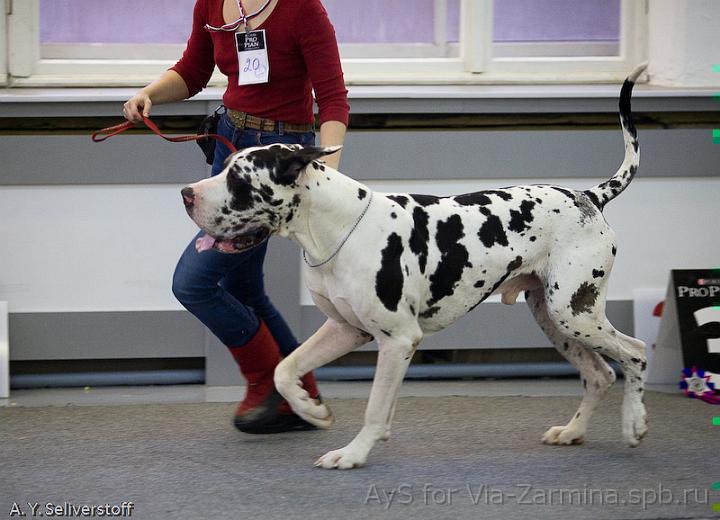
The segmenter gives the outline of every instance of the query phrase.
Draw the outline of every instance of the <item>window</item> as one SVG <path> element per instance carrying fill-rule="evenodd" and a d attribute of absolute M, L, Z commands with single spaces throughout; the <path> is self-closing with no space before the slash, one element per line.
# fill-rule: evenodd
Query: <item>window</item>
<path fill-rule="evenodd" d="M 459 83 L 507 81 L 579 81 L 618 80 L 644 57 L 644 32 L 646 0 L 392 0 L 323 0 L 335 27 L 348 83 Z M 14 0 L 8 22 L 9 71 L 14 82 L 21 85 L 53 84 L 78 85 L 138 85 L 147 82 L 171 65 L 181 54 L 190 31 L 193 0 L 18 0 Z M 220 85 L 225 79 L 218 74 L 214 78 Z"/>
<path fill-rule="evenodd" d="M 522 57 L 605 56 L 615 56 L 619 55 L 621 9 L 620 0 L 495 0 L 493 4 L 493 56 L 498 57 Z"/>
<path fill-rule="evenodd" d="M 178 59 L 190 34 L 194 0 L 125 0 L 121 1 L 95 0 L 39 0 L 40 55 L 42 59 L 131 59 L 135 58 L 169 60 Z"/>
<path fill-rule="evenodd" d="M 459 58 L 459 20 L 460 0 L 395 0 L 391 2 L 384 0 L 367 0 L 360 2 L 353 0 L 323 0 L 334 25 L 343 58 Z"/>
<path fill-rule="evenodd" d="M 492 47 L 492 57 L 487 64 L 487 70 L 497 75 L 521 77 L 537 74 L 551 81 L 561 81 L 563 76 L 568 75 L 579 80 L 586 79 L 621 81 L 622 75 L 646 58 L 645 35 L 648 0 L 495 0 L 493 18 L 495 36 Z"/>

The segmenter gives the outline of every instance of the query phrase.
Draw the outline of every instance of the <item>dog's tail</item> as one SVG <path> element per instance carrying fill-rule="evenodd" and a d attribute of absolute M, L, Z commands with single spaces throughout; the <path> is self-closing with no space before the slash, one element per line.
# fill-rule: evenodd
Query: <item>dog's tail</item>
<path fill-rule="evenodd" d="M 625 150 L 624 160 L 615 174 L 608 180 L 586 191 L 585 194 L 602 210 L 606 204 L 620 194 L 630 183 L 636 174 L 639 163 L 639 145 L 631 111 L 631 96 L 635 81 L 647 67 L 646 61 L 633 70 L 624 83 L 621 90 L 619 101 L 619 115 L 624 138 Z"/>

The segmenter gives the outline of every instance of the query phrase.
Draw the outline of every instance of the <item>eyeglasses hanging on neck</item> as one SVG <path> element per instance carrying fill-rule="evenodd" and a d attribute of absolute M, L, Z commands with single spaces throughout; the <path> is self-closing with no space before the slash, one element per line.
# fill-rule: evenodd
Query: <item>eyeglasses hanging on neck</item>
<path fill-rule="evenodd" d="M 268 6 L 273 0 L 267 0 L 256 12 L 249 14 L 245 14 L 241 0 L 237 0 L 237 4 L 240 16 L 238 19 L 233 22 L 218 27 L 207 24 L 205 25 L 205 29 L 209 31 L 218 31 L 235 32 L 239 26 L 244 24 L 246 31 L 249 31 L 248 21 L 260 15 Z"/>

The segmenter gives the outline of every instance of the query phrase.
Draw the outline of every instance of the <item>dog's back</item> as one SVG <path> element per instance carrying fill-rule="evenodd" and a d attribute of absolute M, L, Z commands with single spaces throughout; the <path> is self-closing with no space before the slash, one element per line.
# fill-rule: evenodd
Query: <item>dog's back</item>
<path fill-rule="evenodd" d="M 424 332 L 433 332 L 446 327 L 495 293 L 504 293 L 503 302 L 513 303 L 519 292 L 547 283 L 548 274 L 566 259 L 569 266 L 577 255 L 576 268 L 585 268 L 577 263 L 588 263 L 589 273 L 609 273 L 615 252 L 613 234 L 602 215 L 603 206 L 626 188 L 636 173 L 639 162 L 639 146 L 631 112 L 630 98 L 634 83 L 644 68 L 644 63 L 630 75 L 622 87 L 619 105 L 620 118 L 625 144 L 625 157 L 619 170 L 608 180 L 586 191 L 578 191 L 552 185 L 525 185 L 445 197 L 411 194 L 380 194 L 378 204 L 384 205 L 388 216 L 386 227 L 398 236 L 400 242 L 409 245 L 403 251 L 401 261 L 406 279 L 404 293 Z"/>

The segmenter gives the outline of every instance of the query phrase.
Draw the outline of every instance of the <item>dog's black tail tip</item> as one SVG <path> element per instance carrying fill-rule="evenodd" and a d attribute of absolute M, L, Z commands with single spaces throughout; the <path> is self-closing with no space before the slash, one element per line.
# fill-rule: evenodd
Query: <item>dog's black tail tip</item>
<path fill-rule="evenodd" d="M 646 69 L 649 63 L 646 61 L 637 66 L 627 77 L 622 86 L 619 101 L 619 111 L 624 124 L 634 136 L 636 133 L 634 126 L 632 122 L 630 101 L 634 84 L 640 76 Z"/>

